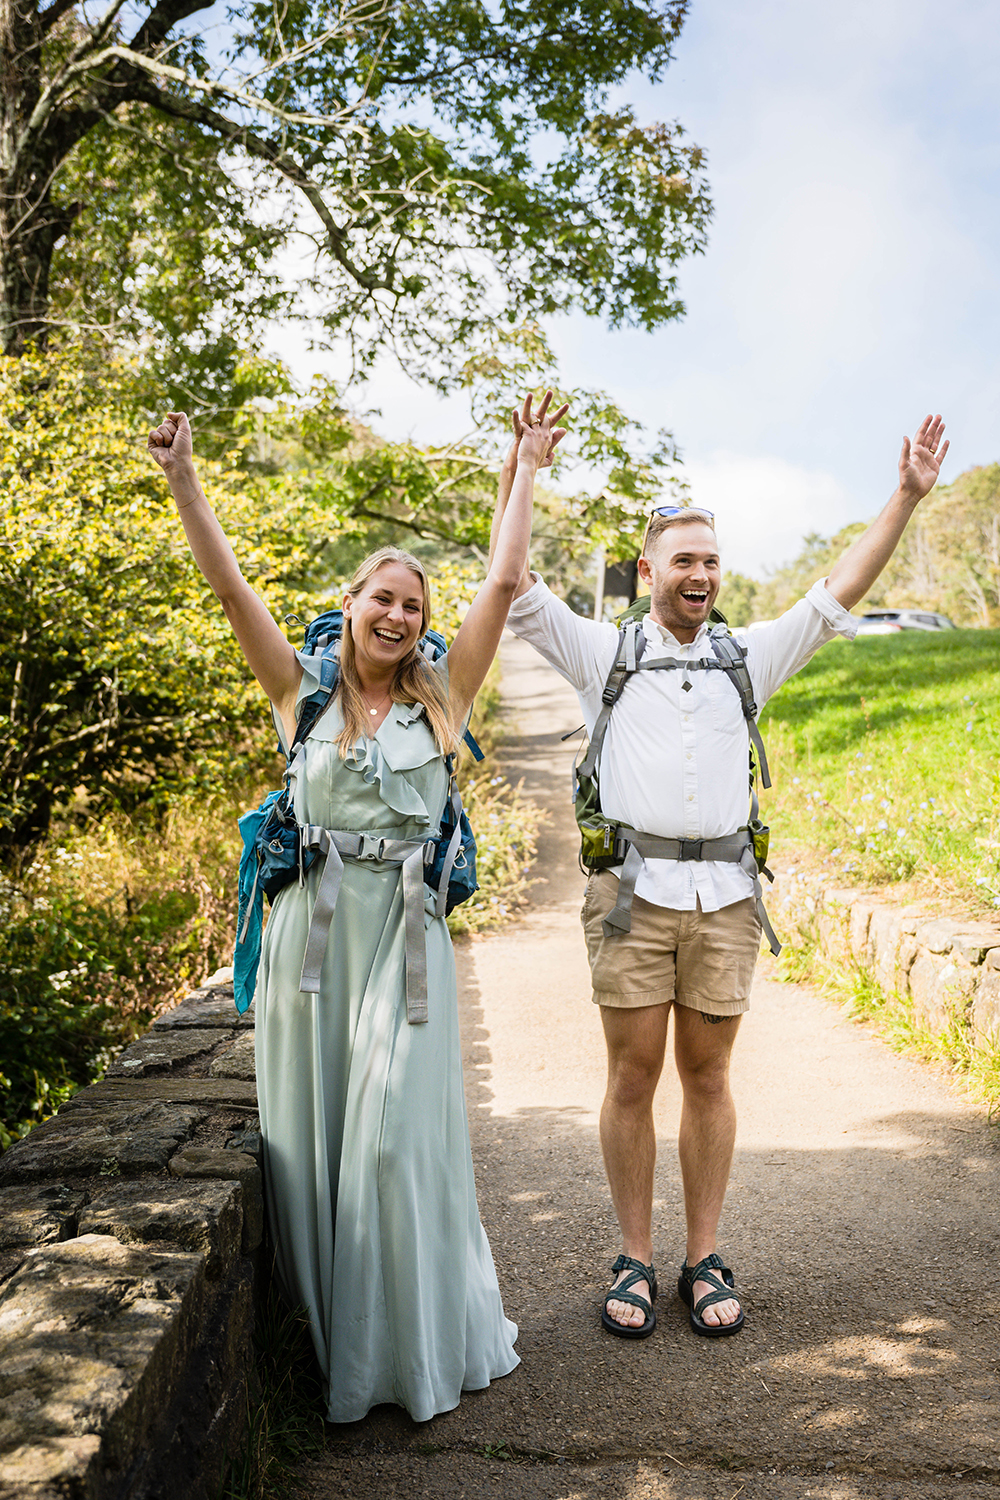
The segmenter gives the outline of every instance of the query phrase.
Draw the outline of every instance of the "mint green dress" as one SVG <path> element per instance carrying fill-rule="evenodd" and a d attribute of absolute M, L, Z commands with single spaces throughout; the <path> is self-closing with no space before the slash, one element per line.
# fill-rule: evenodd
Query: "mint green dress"
<path fill-rule="evenodd" d="M 513 1347 L 518 1329 L 504 1315 L 489 1245 L 479 1219 L 463 1091 L 454 958 L 446 922 L 425 910 L 429 1022 L 409 1025 L 406 1012 L 402 881 L 397 866 L 347 860 L 316 996 L 298 991 L 303 955 L 322 862 L 319 858 L 301 888 L 296 881 L 278 894 L 265 929 L 256 996 L 256 1061 L 268 1209 L 280 1280 L 292 1303 L 307 1308 L 318 1359 L 329 1381 L 328 1421 L 355 1422 L 379 1402 L 401 1404 L 417 1422 L 456 1407 L 463 1390 L 482 1389 L 520 1363 Z M 339 830 L 363 830 L 393 838 L 422 837 L 438 827 L 447 789 L 447 771 L 419 709 L 395 704 L 373 739 L 359 741 L 353 758 L 341 759 L 335 741 L 343 720 L 334 703 L 308 737 L 294 792 L 297 820 Z M 307 656 L 300 701 L 317 685 Z"/>

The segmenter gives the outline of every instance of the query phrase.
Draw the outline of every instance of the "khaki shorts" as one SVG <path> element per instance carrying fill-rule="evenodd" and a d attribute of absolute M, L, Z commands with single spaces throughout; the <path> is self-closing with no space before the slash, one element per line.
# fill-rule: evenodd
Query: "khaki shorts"
<path fill-rule="evenodd" d="M 618 878 L 606 870 L 589 876 L 581 915 L 592 973 L 593 1003 L 614 1007 L 640 1007 L 674 1002 L 713 1016 L 740 1015 L 749 1009 L 749 994 L 761 940 L 761 927 L 753 896 L 712 913 L 700 910 L 679 911 L 654 905 L 637 896 L 632 900 L 631 931 L 606 938 L 601 923 L 617 902 Z"/>

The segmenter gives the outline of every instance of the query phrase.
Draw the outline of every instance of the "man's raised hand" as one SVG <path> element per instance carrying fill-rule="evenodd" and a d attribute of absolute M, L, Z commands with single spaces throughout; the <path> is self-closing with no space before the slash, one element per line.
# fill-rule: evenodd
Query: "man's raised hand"
<path fill-rule="evenodd" d="M 190 462 L 193 455 L 192 435 L 187 416 L 183 413 L 167 413 L 160 425 L 149 433 L 147 448 L 149 452 L 165 471 L 177 466 L 185 461 Z"/>
<path fill-rule="evenodd" d="M 920 425 L 911 444 L 909 437 L 904 437 L 899 463 L 899 488 L 903 494 L 916 501 L 922 499 L 934 486 L 937 481 L 940 469 L 949 447 L 949 440 L 943 440 L 945 425 L 940 415 L 934 416 L 928 415 Z"/>

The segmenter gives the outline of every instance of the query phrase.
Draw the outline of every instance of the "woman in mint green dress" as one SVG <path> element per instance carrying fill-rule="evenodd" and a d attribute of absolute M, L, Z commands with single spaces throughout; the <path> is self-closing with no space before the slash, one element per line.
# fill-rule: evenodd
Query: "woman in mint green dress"
<path fill-rule="evenodd" d="M 266 927 L 256 992 L 256 1055 L 268 1209 L 281 1281 L 288 1298 L 308 1310 L 317 1355 L 329 1382 L 328 1420 L 357 1421 L 379 1402 L 399 1403 L 419 1422 L 457 1406 L 462 1390 L 482 1388 L 516 1367 L 516 1327 L 504 1315 L 490 1250 L 478 1215 L 462 1083 L 454 959 L 447 927 L 429 895 L 414 917 L 414 885 L 400 861 L 438 829 L 449 784 L 445 764 L 496 651 L 511 599 L 526 563 L 535 475 L 563 434 L 545 396 L 533 417 L 530 396 L 513 418 L 518 457 L 514 488 L 498 526 L 490 569 L 445 658 L 429 666 L 416 648 L 430 621 L 429 587 L 421 563 L 396 549 L 385 549 L 363 562 L 345 598 L 340 686 L 295 759 L 295 816 L 322 841 L 327 830 L 385 840 L 399 860 L 345 857 L 333 904 L 323 879 L 329 854 L 278 895 Z M 246 580 L 196 478 L 188 419 L 170 413 L 148 442 L 170 483 L 195 559 L 222 603 L 254 674 L 269 697 L 283 744 L 291 745 L 300 704 L 318 685 L 312 657 L 297 654 Z M 422 982 L 415 926 L 422 929 L 427 981 Z"/>

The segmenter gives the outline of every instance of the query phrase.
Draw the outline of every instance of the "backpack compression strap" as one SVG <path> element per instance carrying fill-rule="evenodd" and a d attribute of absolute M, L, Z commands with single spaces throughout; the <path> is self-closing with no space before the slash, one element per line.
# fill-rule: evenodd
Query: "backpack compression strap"
<path fill-rule="evenodd" d="M 426 840 L 397 840 L 363 832 L 329 830 L 317 825 L 301 826 L 302 848 L 316 850 L 324 856 L 324 868 L 317 890 L 304 956 L 299 989 L 306 993 L 320 993 L 322 964 L 344 872 L 344 860 L 372 861 L 401 867 L 404 904 L 406 1018 L 410 1024 L 426 1023 L 428 1019 L 427 967 L 424 922 L 424 864 Z"/>
<path fill-rule="evenodd" d="M 758 709 L 754 698 L 752 682 L 746 663 L 746 651 L 730 633 L 725 625 L 716 625 L 709 634 L 709 641 L 720 665 L 729 675 L 739 694 L 749 733 L 757 754 L 762 784 L 765 788 L 770 788 L 771 784 L 766 754 L 757 723 Z"/>
<path fill-rule="evenodd" d="M 609 672 L 602 694 L 602 705 L 583 761 L 579 767 L 577 774 L 581 777 L 594 775 L 597 761 L 603 742 L 611 712 L 621 695 L 630 675 L 638 669 L 638 662 L 645 646 L 645 636 L 641 632 L 637 643 L 638 622 L 633 617 L 624 622 L 620 628 L 615 660 Z"/>
<path fill-rule="evenodd" d="M 771 785 L 766 753 L 756 720 L 758 712 L 746 660 L 746 651 L 732 636 L 725 625 L 716 625 L 708 636 L 714 657 L 693 660 L 672 658 L 642 659 L 646 637 L 633 617 L 620 627 L 618 648 L 602 694 L 602 705 L 583 761 L 577 770 L 580 776 L 593 776 L 612 709 L 619 699 L 630 676 L 637 671 L 721 669 L 726 672 L 738 692 L 748 731 L 757 755 L 762 785 L 768 789 Z"/>

